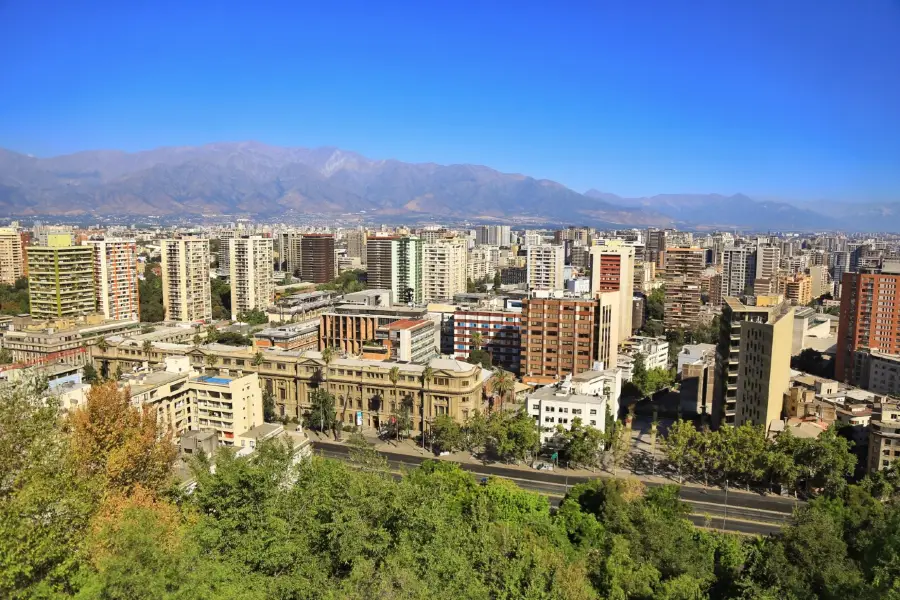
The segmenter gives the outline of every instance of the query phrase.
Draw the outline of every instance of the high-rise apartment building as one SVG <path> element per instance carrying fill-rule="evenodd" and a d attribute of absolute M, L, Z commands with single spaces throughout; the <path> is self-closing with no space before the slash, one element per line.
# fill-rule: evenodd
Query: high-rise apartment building
<path fill-rule="evenodd" d="M 720 293 L 720 298 L 741 296 L 747 290 L 752 288 L 756 272 L 756 253 L 753 247 L 737 247 L 731 246 L 723 248 L 721 255 L 722 272 Z"/>
<path fill-rule="evenodd" d="M 808 267 L 808 275 L 810 279 L 811 295 L 813 299 L 817 299 L 827 293 L 832 292 L 827 269 L 823 264 L 818 264 Z"/>
<path fill-rule="evenodd" d="M 467 265 L 467 241 L 463 238 L 444 238 L 423 245 L 423 298 L 425 303 L 447 300 L 452 300 L 455 295 L 466 291 Z"/>
<path fill-rule="evenodd" d="M 524 235 L 523 246 L 536 246 L 545 243 L 543 236 L 540 232 L 536 231 L 525 231 Z"/>
<path fill-rule="evenodd" d="M 274 252 L 277 253 L 278 266 L 278 270 L 290 274 L 299 278 L 301 275 L 301 268 L 302 250 L 301 246 L 303 234 L 292 231 L 282 231 L 277 234 L 274 239 Z"/>
<path fill-rule="evenodd" d="M 231 254 L 230 245 L 230 241 L 239 235 L 234 229 L 223 229 L 216 234 L 216 238 L 218 242 L 218 249 L 216 257 L 217 267 L 216 271 L 219 277 L 225 278 L 230 277 L 230 260 Z"/>
<path fill-rule="evenodd" d="M 745 412 L 741 419 L 758 419 L 761 424 L 763 412 L 760 407 L 764 391 L 766 398 L 774 398 L 776 385 L 770 385 L 774 377 L 781 377 L 778 365 L 764 365 L 759 354 L 765 352 L 783 361 L 785 369 L 789 367 L 793 325 L 793 318 L 789 303 L 780 296 L 755 297 L 755 305 L 745 304 L 738 298 L 728 297 L 723 300 L 719 334 L 716 350 L 716 367 L 711 421 L 714 428 L 724 425 L 736 425 L 737 419 L 738 391 L 741 385 L 745 386 L 747 402 L 753 402 L 753 412 Z M 772 325 L 778 323 L 778 330 L 763 337 L 759 329 L 748 329 L 746 340 L 742 329 L 745 324 Z M 748 363 L 741 358 L 743 350 L 752 351 L 754 358 Z M 782 389 L 777 392 L 779 399 L 776 403 L 780 412 L 781 395 L 786 390 Z M 767 383 L 762 382 L 763 375 L 771 376 Z M 748 366 L 741 380 L 742 365 Z M 764 414 L 768 419 L 769 411 L 767 407 Z"/>
<path fill-rule="evenodd" d="M 93 248 L 86 246 L 70 246 L 71 237 L 67 236 L 54 237 L 52 234 L 48 239 L 49 246 L 31 246 L 28 253 L 29 289 L 31 312 L 32 317 L 47 319 L 76 316 L 95 313 L 97 309 L 94 281 L 94 261 Z"/>
<path fill-rule="evenodd" d="M 19 232 L 13 228 L 0 228 L 0 283 L 12 285 L 20 278 L 24 276 L 23 244 Z"/>
<path fill-rule="evenodd" d="M 855 351 L 865 349 L 891 354 L 900 354 L 900 262 L 886 259 L 881 269 L 865 270 L 860 273 L 844 273 L 843 279 L 835 365 L 835 378 L 844 381 L 853 382 L 859 379 L 853 372 L 853 355 Z"/>
<path fill-rule="evenodd" d="M 243 236 L 229 241 L 230 253 L 230 279 L 232 320 L 238 320 L 241 314 L 255 309 L 264 310 L 274 301 L 273 254 L 273 239 L 259 236 Z"/>
<path fill-rule="evenodd" d="M 539 379 L 560 379 L 569 374 L 577 374 L 592 369 L 597 361 L 604 363 L 602 368 L 615 368 L 618 361 L 618 311 L 620 307 L 619 292 L 608 292 L 595 299 L 585 299 L 568 297 L 556 298 L 530 298 L 523 301 L 521 333 L 522 343 L 521 376 Z"/>
<path fill-rule="evenodd" d="M 784 394 L 790 386 L 790 364 L 793 329 L 793 310 L 786 301 L 771 308 L 767 322 L 744 320 L 740 326 L 740 333 L 734 426 L 738 427 L 744 424 L 761 425 L 768 431 L 773 422 L 781 418 Z"/>
<path fill-rule="evenodd" d="M 409 236 L 373 237 L 368 238 L 366 247 L 367 257 L 368 287 L 374 289 L 391 289 L 393 303 L 420 304 L 424 302 L 423 285 L 423 244 L 421 238 Z"/>
<path fill-rule="evenodd" d="M 623 339 L 629 336 L 632 330 L 632 315 L 634 284 L 634 269 L 635 263 L 634 248 L 617 240 L 608 240 L 605 244 L 594 246 L 590 248 L 591 262 L 591 291 L 594 296 L 608 292 L 620 292 L 619 297 L 621 304 L 618 312 L 619 316 L 619 338 Z"/>
<path fill-rule="evenodd" d="M 558 290 L 564 288 L 564 265 L 565 251 L 564 246 L 543 244 L 538 246 L 527 246 L 527 284 L 529 290 Z"/>
<path fill-rule="evenodd" d="M 471 352 L 476 349 L 474 334 L 480 334 L 480 348 L 491 355 L 492 363 L 516 375 L 520 374 L 521 360 L 521 325 L 522 313 L 518 311 L 484 310 L 473 309 L 456 311 L 453 315 L 453 344 L 454 356 L 465 361 Z"/>
<path fill-rule="evenodd" d="M 163 298 L 166 319 L 185 322 L 196 321 L 212 321 L 212 311 L 210 281 L 210 253 L 209 240 L 205 238 L 188 236 L 180 238 L 161 240 L 161 263 Z"/>
<path fill-rule="evenodd" d="M 476 228 L 476 244 L 480 245 L 501 246 L 510 246 L 510 227 L 505 225 L 487 225 Z"/>
<path fill-rule="evenodd" d="M 697 325 L 701 306 L 701 278 L 705 265 L 705 250 L 697 247 L 681 248 L 672 248 L 666 250 L 664 325 L 668 329 L 682 328 L 690 329 Z"/>
<path fill-rule="evenodd" d="M 347 246 L 347 256 L 353 258 L 357 258 L 361 259 L 362 264 L 366 265 L 366 252 L 367 234 L 365 228 L 360 228 L 347 232 L 345 235 Z"/>
<path fill-rule="evenodd" d="M 775 281 L 779 271 L 781 259 L 781 250 L 778 246 L 772 245 L 760 245 L 757 250 L 756 271 L 755 278 L 763 278 Z"/>
<path fill-rule="evenodd" d="M 132 239 L 106 239 L 102 240 L 90 240 L 85 244 L 93 248 L 94 274 L 97 310 L 107 318 L 119 320 L 139 318 L 138 270 L 136 241 Z"/>
<path fill-rule="evenodd" d="M 810 278 L 804 274 L 798 273 L 791 276 L 782 276 L 779 280 L 779 293 L 781 293 L 795 306 L 804 306 L 810 303 L 812 299 L 812 283 Z"/>
<path fill-rule="evenodd" d="M 316 283 L 328 283 L 335 279 L 335 249 L 334 236 L 330 234 L 303 234 L 301 244 L 301 264 L 300 277 L 302 281 Z"/>
<path fill-rule="evenodd" d="M 667 239 L 671 230 L 667 230 L 647 229 L 647 238 L 645 244 L 645 252 L 644 261 L 653 263 L 659 265 L 660 254 L 664 252 L 669 246 Z"/>

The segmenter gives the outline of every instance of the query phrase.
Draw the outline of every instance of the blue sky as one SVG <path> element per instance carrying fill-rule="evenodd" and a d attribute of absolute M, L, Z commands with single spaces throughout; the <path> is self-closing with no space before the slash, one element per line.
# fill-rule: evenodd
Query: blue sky
<path fill-rule="evenodd" d="M 98 148 L 142 149 L 228 140 L 256 140 L 281 145 L 335 145 L 374 157 L 424 162 L 485 164 L 501 170 L 554 179 L 581 191 L 593 187 L 627 196 L 672 192 L 736 192 L 787 199 L 900 200 L 900 0 L 646 0 L 427 2 L 226 2 L 178 1 L 57 2 L 0 0 L 0 146 L 41 156 Z"/>

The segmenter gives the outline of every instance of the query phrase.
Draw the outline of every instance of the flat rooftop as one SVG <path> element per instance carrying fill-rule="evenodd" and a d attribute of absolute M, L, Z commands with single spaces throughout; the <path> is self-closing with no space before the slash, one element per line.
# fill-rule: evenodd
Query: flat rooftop
<path fill-rule="evenodd" d="M 547 385 L 536 390 L 527 396 L 529 400 L 536 400 L 562 402 L 587 403 L 600 405 L 605 403 L 605 396 L 582 395 L 565 391 L 565 388 L 554 385 Z"/>
<path fill-rule="evenodd" d="M 233 379 L 225 377 L 217 376 L 199 376 L 194 381 L 216 385 L 227 385 L 231 383 Z"/>

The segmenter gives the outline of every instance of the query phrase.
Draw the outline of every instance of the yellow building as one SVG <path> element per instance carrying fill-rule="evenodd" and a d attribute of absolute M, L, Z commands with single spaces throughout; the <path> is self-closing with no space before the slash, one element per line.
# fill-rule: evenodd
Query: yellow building
<path fill-rule="evenodd" d="M 735 412 L 735 427 L 747 423 L 764 426 L 768 430 L 773 421 L 781 419 L 784 396 L 790 385 L 790 364 L 793 328 L 793 310 L 786 302 L 769 310 L 766 321 L 743 320 L 740 325 L 740 334 Z"/>
<path fill-rule="evenodd" d="M 12 285 L 20 278 L 24 276 L 24 270 L 22 241 L 19 232 L 13 228 L 0 228 L 0 283 Z"/>
<path fill-rule="evenodd" d="M 211 344 L 199 347 L 184 344 L 154 343 L 149 354 L 144 352 L 142 343 L 128 338 L 110 337 L 103 349 L 93 346 L 92 357 L 96 367 L 112 374 L 119 368 L 126 373 L 145 362 L 160 363 L 173 356 L 186 356 L 195 370 L 211 369 L 225 377 L 238 377 L 247 373 L 256 373 L 259 378 L 259 386 L 274 397 L 276 417 L 300 419 L 310 407 L 310 394 L 318 386 L 322 386 L 334 395 L 338 418 L 347 423 L 376 429 L 384 426 L 405 401 L 411 409 L 414 431 L 421 431 L 423 416 L 426 423 L 437 416 L 447 414 L 462 423 L 475 410 L 484 410 L 484 383 L 492 374 L 479 366 L 451 359 L 437 358 L 428 362 L 433 376 L 430 381 L 424 381 L 425 365 L 354 359 L 336 358 L 326 367 L 320 352 L 259 351 L 255 349 Z M 392 367 L 398 367 L 400 376 L 395 386 L 389 377 Z"/>
<path fill-rule="evenodd" d="M 48 246 L 33 246 L 28 249 L 29 288 L 31 315 L 36 318 L 47 319 L 79 316 L 97 312 L 94 273 L 94 252 L 92 247 L 63 245 L 70 238 L 55 234 L 48 237 Z"/>

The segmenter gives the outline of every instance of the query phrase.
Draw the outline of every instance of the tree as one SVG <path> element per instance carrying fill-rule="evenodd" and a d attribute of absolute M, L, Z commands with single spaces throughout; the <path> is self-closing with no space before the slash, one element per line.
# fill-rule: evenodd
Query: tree
<path fill-rule="evenodd" d="M 231 290 L 229 284 L 218 277 L 213 277 L 210 282 L 210 291 L 212 310 L 212 318 L 216 320 L 225 320 L 231 318 Z"/>
<path fill-rule="evenodd" d="M 197 333 L 192 337 L 192 342 L 194 346 L 199 346 L 201 345 L 203 340 L 199 333 Z"/>
<path fill-rule="evenodd" d="M 335 400 L 331 393 L 322 388 L 316 388 L 310 392 L 310 401 L 311 407 L 307 419 L 307 427 L 316 428 L 323 434 L 335 425 L 336 421 Z"/>
<path fill-rule="evenodd" d="M 152 342 L 148 339 L 145 339 L 142 344 L 142 351 L 149 362 L 150 357 L 153 347 Z"/>
<path fill-rule="evenodd" d="M 464 440 L 464 447 L 471 452 L 478 448 L 484 447 L 488 440 L 489 432 L 489 425 L 488 421 L 480 411 L 474 410 L 463 424 Z"/>
<path fill-rule="evenodd" d="M 663 439 L 663 446 L 666 457 L 670 463 L 676 466 L 679 478 L 679 482 L 683 482 L 683 476 L 684 468 L 689 459 L 689 453 L 696 443 L 698 433 L 694 426 L 691 422 L 683 420 L 678 420 L 671 425 Z"/>
<path fill-rule="evenodd" d="M 97 343 L 97 346 L 100 351 L 104 353 L 109 349 L 108 341 L 104 338 L 100 338 Z"/>
<path fill-rule="evenodd" d="M 260 367 L 263 363 L 265 359 L 264 355 L 261 351 L 257 351 L 253 356 L 251 363 L 254 367 Z"/>
<path fill-rule="evenodd" d="M 92 363 L 87 363 L 83 368 L 83 379 L 86 383 L 93 384 L 97 383 L 98 379 L 98 374 Z"/>
<path fill-rule="evenodd" d="M 426 408 L 426 395 L 431 382 L 434 377 L 434 373 L 433 369 L 430 365 L 426 365 L 423 370 L 421 377 L 421 399 L 420 404 L 421 430 L 422 444 L 424 449 L 425 439 L 425 434 L 426 424 L 425 420 Z"/>
<path fill-rule="evenodd" d="M 204 357 L 204 361 L 208 369 L 213 370 L 216 366 L 218 362 L 218 359 L 216 355 L 211 353 L 207 353 Z"/>
<path fill-rule="evenodd" d="M 646 359 L 644 353 L 638 352 L 633 355 L 632 378 L 631 382 L 639 392 L 642 398 L 647 395 L 647 378 Z"/>
<path fill-rule="evenodd" d="M 461 449 L 464 444 L 462 428 L 453 418 L 448 415 L 440 415 L 434 418 L 431 428 L 431 440 L 433 445 L 438 452 L 452 452 Z"/>
<path fill-rule="evenodd" d="M 11 364 L 13 360 L 11 352 L 6 348 L 0 348 L 0 365 L 4 365 Z"/>
<path fill-rule="evenodd" d="M 515 460 L 524 461 L 531 457 L 535 456 L 540 448 L 540 435 L 535 426 L 533 418 L 523 411 L 521 411 L 514 415 L 502 412 L 492 413 L 488 421 L 489 439 L 492 449 L 497 456 L 506 460 Z"/>
<path fill-rule="evenodd" d="M 483 334 L 477 331 L 471 334 L 471 346 L 476 350 L 481 350 L 483 342 Z"/>
<path fill-rule="evenodd" d="M 388 377 L 393 387 L 392 391 L 395 401 L 398 400 L 398 391 L 397 386 L 400 376 L 400 371 L 398 366 L 394 366 L 389 370 Z M 396 433 L 397 441 L 400 442 L 400 436 L 401 426 L 399 420 L 399 415 L 395 413 L 392 417 L 392 419 L 396 429 Z"/>
<path fill-rule="evenodd" d="M 216 343 L 219 338 L 219 332 L 215 325 L 211 325 L 207 326 L 206 333 L 206 339 L 208 343 Z"/>
<path fill-rule="evenodd" d="M 605 438 L 602 431 L 594 427 L 586 426 L 580 417 L 575 417 L 569 430 L 561 433 L 563 443 L 562 448 L 562 455 L 567 462 L 574 466 L 589 468 L 599 467 L 601 460 Z"/>
<path fill-rule="evenodd" d="M 139 313 L 141 322 L 159 322 L 165 320 L 165 312 L 163 302 L 162 282 L 160 277 L 155 274 L 153 269 L 154 265 L 150 263 L 145 263 L 144 270 L 144 279 L 139 282 Z"/>
<path fill-rule="evenodd" d="M 269 321 L 268 315 L 263 310 L 256 308 L 239 314 L 238 317 L 238 321 L 252 326 L 263 325 L 267 325 Z"/>
<path fill-rule="evenodd" d="M 115 382 L 109 381 L 92 387 L 82 408 L 76 409 L 69 419 L 72 430 L 71 450 L 83 476 L 100 478 L 105 488 L 127 492 L 139 487 L 152 492 L 161 492 L 170 479 L 176 452 L 170 432 L 166 432 L 157 420 L 155 413 L 148 408 L 142 411 L 131 405 L 129 389 L 119 390 Z"/>
<path fill-rule="evenodd" d="M 647 298 L 647 308 L 649 319 L 662 322 L 664 316 L 665 294 L 664 288 L 658 287 L 651 291 Z"/>
<path fill-rule="evenodd" d="M 503 404 L 508 395 L 514 392 L 515 388 L 515 377 L 509 372 L 502 369 L 498 368 L 493 378 L 494 379 L 492 387 L 498 394 L 500 402 L 500 410 L 503 410 Z"/>
<path fill-rule="evenodd" d="M 502 284 L 501 274 L 500 270 L 496 270 L 494 274 L 493 279 L 493 288 L 495 293 L 500 291 Z"/>
<path fill-rule="evenodd" d="M 264 422 L 272 422 L 276 420 L 275 403 L 275 398 L 274 394 L 271 390 L 267 389 L 263 392 L 263 404 Z"/>

